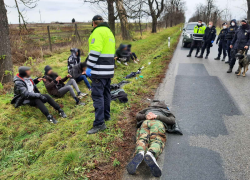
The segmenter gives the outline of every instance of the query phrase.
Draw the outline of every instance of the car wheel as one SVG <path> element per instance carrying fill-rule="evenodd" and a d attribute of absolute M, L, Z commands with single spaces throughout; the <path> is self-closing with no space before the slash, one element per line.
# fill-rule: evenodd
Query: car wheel
<path fill-rule="evenodd" d="M 183 42 L 182 43 L 182 47 L 185 47 L 183 48 L 187 47 L 187 43 Z"/>

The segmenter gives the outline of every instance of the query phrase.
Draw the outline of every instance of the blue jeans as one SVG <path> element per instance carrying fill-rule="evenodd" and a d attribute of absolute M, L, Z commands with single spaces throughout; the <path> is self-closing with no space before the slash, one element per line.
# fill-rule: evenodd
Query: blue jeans
<path fill-rule="evenodd" d="M 77 83 L 83 80 L 88 88 L 90 89 L 91 87 L 87 79 L 87 76 L 85 75 L 81 75 L 80 77 L 76 78 L 76 81 Z"/>

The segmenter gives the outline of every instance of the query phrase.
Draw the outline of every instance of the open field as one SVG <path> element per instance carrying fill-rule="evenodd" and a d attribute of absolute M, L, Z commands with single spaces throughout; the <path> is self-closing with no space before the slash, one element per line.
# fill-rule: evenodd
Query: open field
<path fill-rule="evenodd" d="M 50 112 L 61 122 L 55 126 L 48 123 L 45 117 L 36 108 L 23 106 L 16 110 L 9 102 L 13 96 L 12 92 L 1 96 L 0 101 L 0 179 L 101 179 L 119 179 L 123 169 L 134 148 L 135 122 L 133 118 L 135 112 L 144 107 L 148 104 L 146 97 L 152 98 L 155 90 L 162 78 L 174 51 L 176 45 L 181 32 L 180 30 L 181 24 L 155 34 L 145 31 L 140 39 L 140 35 L 134 34 L 136 38 L 141 40 L 130 42 L 124 42 L 132 44 L 132 50 L 137 53 L 141 61 L 140 64 L 130 63 L 129 67 L 118 64 L 112 83 L 117 83 L 123 80 L 123 77 L 143 66 L 145 67 L 139 77 L 131 79 L 131 83 L 125 86 L 124 89 L 128 95 L 130 101 L 126 104 L 121 104 L 118 102 L 112 102 L 111 108 L 112 118 L 107 124 L 108 129 L 96 135 L 87 135 L 86 132 L 91 128 L 94 117 L 94 111 L 92 101 L 90 96 L 82 100 L 88 104 L 84 107 L 75 107 L 73 99 L 68 95 L 61 99 L 55 99 L 62 106 L 69 118 L 65 119 L 61 119 L 55 111 Z M 26 61 L 26 65 L 30 65 L 34 70 L 36 76 L 42 76 L 44 65 L 50 65 L 62 76 L 67 74 L 67 60 L 69 51 L 54 55 L 40 62 L 33 60 Z M 41 82 L 38 86 L 42 93 L 47 93 L 44 86 Z M 83 92 L 87 92 L 86 86 L 82 82 L 79 87 Z M 168 48 L 167 39 L 171 35 L 171 48 Z M 82 46 L 83 51 L 87 52 L 88 46 Z M 117 46 L 122 42 L 118 37 Z"/>

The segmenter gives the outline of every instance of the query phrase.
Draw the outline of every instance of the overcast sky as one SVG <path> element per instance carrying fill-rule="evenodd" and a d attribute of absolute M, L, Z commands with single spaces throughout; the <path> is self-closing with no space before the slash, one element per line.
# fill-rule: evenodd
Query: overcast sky
<path fill-rule="evenodd" d="M 94 15 L 96 14 L 96 10 L 94 10 L 93 5 L 89 4 L 90 3 L 85 3 L 81 0 L 40 0 L 36 8 L 34 9 L 26 9 L 26 16 L 29 22 L 40 22 L 40 17 L 39 10 L 41 14 L 42 21 L 48 23 L 53 21 L 66 22 L 70 22 L 73 17 L 78 21 L 87 21 L 91 20 Z M 231 11 L 234 18 L 239 19 L 246 16 L 244 11 L 239 8 L 245 8 L 244 4 L 245 4 L 246 0 L 217 0 L 217 4 L 219 7 L 224 9 L 228 6 Z M 205 3 L 206 0 L 183 0 L 186 1 L 187 9 L 186 13 L 187 21 L 191 17 L 197 3 Z M 12 8 L 7 8 L 8 14 L 9 23 L 18 23 L 18 15 L 16 9 Z M 14 5 L 14 0 L 4 0 L 7 5 L 12 6 Z M 23 10 L 23 6 L 22 7 Z"/>

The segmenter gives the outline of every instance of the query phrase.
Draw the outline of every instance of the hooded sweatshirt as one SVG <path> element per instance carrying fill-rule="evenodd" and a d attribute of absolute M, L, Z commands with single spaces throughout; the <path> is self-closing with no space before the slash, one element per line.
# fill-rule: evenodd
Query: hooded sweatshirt
<path fill-rule="evenodd" d="M 124 44 L 120 44 L 119 48 L 116 50 L 116 57 L 118 57 L 118 59 L 121 58 L 128 58 L 130 56 L 130 52 L 131 46 L 128 46 Z M 127 50 L 124 50 L 124 48 L 126 48 L 127 46 Z"/>
<path fill-rule="evenodd" d="M 71 51 L 71 54 L 68 59 L 68 70 L 70 71 L 72 67 L 80 63 L 81 61 L 80 54 L 80 50 L 76 48 L 73 48 L 69 51 Z M 78 55 L 75 54 L 78 52 Z"/>

